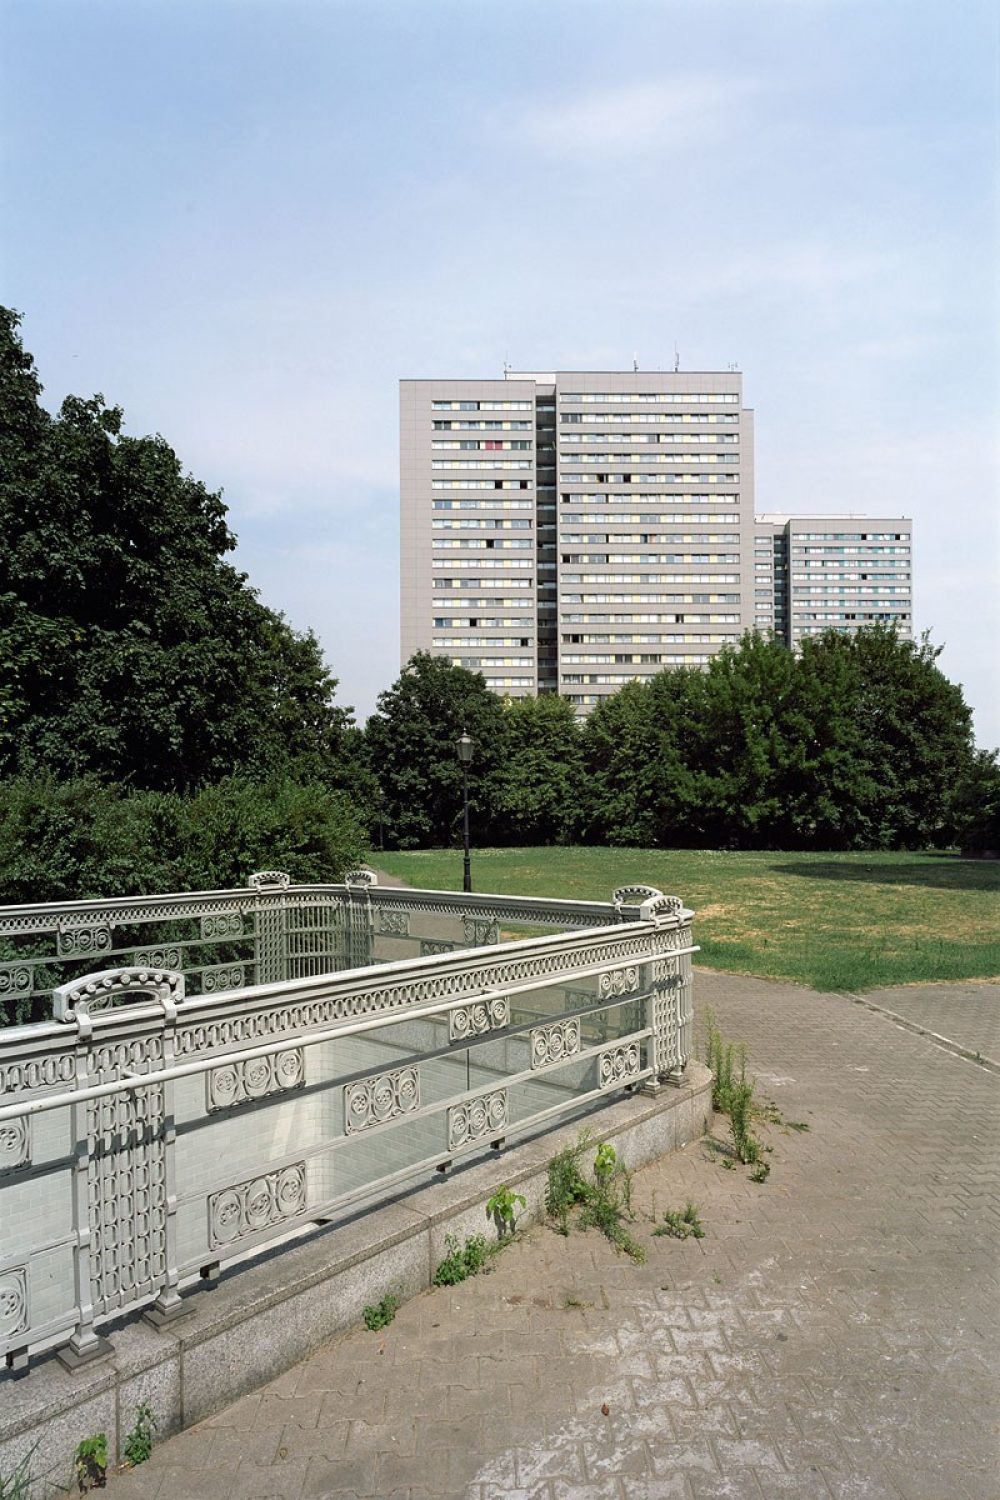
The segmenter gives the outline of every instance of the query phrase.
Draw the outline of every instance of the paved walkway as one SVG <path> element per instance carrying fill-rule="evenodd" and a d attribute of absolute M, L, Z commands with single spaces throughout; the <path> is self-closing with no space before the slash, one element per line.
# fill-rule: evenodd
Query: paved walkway
<path fill-rule="evenodd" d="M 384 1333 L 356 1332 L 335 1341 L 261 1391 L 161 1446 L 142 1469 L 109 1482 L 113 1500 L 252 1500 L 256 1497 L 395 1497 L 399 1500 L 772 1500 L 983 1500 L 1000 1498 L 1000 1078 L 856 1003 L 783 985 L 702 972 L 696 984 L 699 1006 L 712 1005 L 727 1035 L 747 1040 L 762 1092 L 809 1132 L 769 1128 L 771 1179 L 758 1187 L 699 1142 L 637 1174 L 635 1198 L 640 1215 L 697 1202 L 708 1234 L 702 1241 L 652 1238 L 648 1222 L 638 1226 L 649 1258 L 641 1268 L 620 1257 L 594 1232 L 562 1238 L 541 1226 L 503 1253 L 493 1272 L 454 1289 L 431 1290 L 406 1305 Z M 995 1004 L 1000 987 L 975 986 Z"/>
<path fill-rule="evenodd" d="M 960 1048 L 986 1059 L 1000 1069 L 1000 985 L 977 981 L 942 985 L 909 985 L 874 991 L 862 997 L 909 1022 L 947 1039 Z"/>

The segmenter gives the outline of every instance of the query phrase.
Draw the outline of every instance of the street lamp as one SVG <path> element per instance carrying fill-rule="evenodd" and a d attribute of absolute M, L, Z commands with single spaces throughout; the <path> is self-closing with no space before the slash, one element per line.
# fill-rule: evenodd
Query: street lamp
<path fill-rule="evenodd" d="M 468 789 L 468 769 L 473 757 L 473 740 L 464 730 L 457 742 L 456 748 L 458 759 L 461 765 L 463 782 L 463 841 L 464 855 L 463 878 L 463 891 L 472 892 L 470 852 L 469 808 Z"/>

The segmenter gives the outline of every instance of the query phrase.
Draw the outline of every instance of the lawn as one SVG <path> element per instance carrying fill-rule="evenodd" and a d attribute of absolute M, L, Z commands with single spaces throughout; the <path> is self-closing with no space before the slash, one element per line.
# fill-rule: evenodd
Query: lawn
<path fill-rule="evenodd" d="M 872 854 L 675 851 L 571 847 L 473 851 L 473 881 L 478 891 L 607 900 L 615 887 L 638 882 L 681 896 L 696 912 L 695 935 L 702 964 L 739 973 L 793 980 L 820 990 L 864 992 L 884 985 L 1000 976 L 1000 863 L 968 861 L 943 853 Z M 415 886 L 452 890 L 461 888 L 461 853 L 456 850 L 373 854 L 373 864 Z"/>

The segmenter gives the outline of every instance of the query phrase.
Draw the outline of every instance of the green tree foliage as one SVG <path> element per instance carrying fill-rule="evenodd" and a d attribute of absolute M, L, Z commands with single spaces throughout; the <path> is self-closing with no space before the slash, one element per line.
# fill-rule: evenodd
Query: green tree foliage
<path fill-rule="evenodd" d="M 696 696 L 702 675 L 690 669 L 661 673 L 646 682 L 633 681 L 599 704 L 583 726 L 583 742 L 586 778 L 586 825 L 591 838 L 624 846 L 703 841 L 698 835 L 702 794 L 696 751 L 700 741 L 695 715 Z"/>
<path fill-rule="evenodd" d="M 13 779 L 0 787 L 0 890 L 8 903 L 96 898 L 119 893 L 148 894 L 173 890 L 226 888 L 243 885 L 252 870 L 282 868 L 298 883 L 336 880 L 364 855 L 366 835 L 347 797 L 318 783 L 298 783 L 282 777 L 263 783 L 233 777 L 188 795 L 143 791 L 126 791 L 90 776 L 60 783 L 49 777 Z"/>
<path fill-rule="evenodd" d="M 465 729 L 476 745 L 469 773 L 470 816 L 475 837 L 480 844 L 493 832 L 497 772 L 504 755 L 504 709 L 501 700 L 488 689 L 483 676 L 426 653 L 416 653 L 393 685 L 379 696 L 377 711 L 368 721 L 365 732 L 370 766 L 381 788 L 383 825 L 386 842 L 398 848 L 449 846 L 461 837 L 462 777 L 455 744 Z"/>
<path fill-rule="evenodd" d="M 545 695 L 537 698 L 509 699 L 504 702 L 504 725 L 503 760 L 495 779 L 493 817 L 498 842 L 528 845 L 570 841 L 579 825 L 583 795 L 583 763 L 581 735 L 571 703 L 554 695 Z"/>
<path fill-rule="evenodd" d="M 925 638 L 919 642 L 901 641 L 890 627 L 877 627 L 848 638 L 840 648 L 847 651 L 853 673 L 850 730 L 855 768 L 849 795 L 855 810 L 851 834 L 853 848 L 911 848 L 948 842 L 954 834 L 951 806 L 954 787 L 966 777 L 973 754 L 972 717 L 960 687 L 947 679 L 936 664 L 940 651 Z M 842 637 L 824 636 L 818 642 L 829 650 Z"/>
<path fill-rule="evenodd" d="M 956 826 L 956 840 L 962 849 L 973 855 L 988 852 L 995 854 L 1000 850 L 1000 765 L 996 751 L 977 751 L 970 761 L 966 774 L 956 788 L 952 810 Z"/>
<path fill-rule="evenodd" d="M 704 672 L 673 671 L 627 687 L 597 708 L 584 729 L 589 821 L 593 835 L 612 843 L 781 848 L 905 848 L 946 842 L 954 835 L 953 789 L 966 781 L 972 759 L 971 716 L 959 689 L 936 666 L 937 648 L 904 640 L 881 625 L 849 637 L 832 631 L 805 641 L 799 654 L 754 634 L 712 659 Z"/>
<path fill-rule="evenodd" d="M 350 779 L 349 712 L 334 705 L 335 687 L 313 635 L 295 633 L 281 617 L 263 606 L 244 575 L 224 559 L 235 545 L 221 498 L 184 473 L 176 455 L 162 437 L 123 437 L 121 410 L 94 398 L 67 397 L 55 419 L 42 408 L 35 366 L 19 341 L 17 314 L 0 308 L 0 527 L 5 541 L 0 559 L 0 775 L 35 774 L 43 768 L 68 779 L 96 772 L 104 779 L 152 789 L 183 791 L 238 772 L 260 778 L 288 774 L 334 782 Z"/>

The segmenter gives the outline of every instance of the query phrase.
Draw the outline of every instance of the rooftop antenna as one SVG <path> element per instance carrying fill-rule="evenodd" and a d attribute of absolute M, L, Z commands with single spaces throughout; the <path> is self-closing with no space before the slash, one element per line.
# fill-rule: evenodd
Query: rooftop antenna
<path fill-rule="evenodd" d="M 636 352 L 633 357 L 633 371 L 637 373 L 639 369 L 638 357 Z"/>
<path fill-rule="evenodd" d="M 676 342 L 675 341 L 674 352 L 674 373 L 679 372 L 680 368 L 680 356 Z"/>
<path fill-rule="evenodd" d="M 510 370 L 510 366 L 508 357 L 505 356 L 503 363 L 503 378 L 507 380 Z"/>

